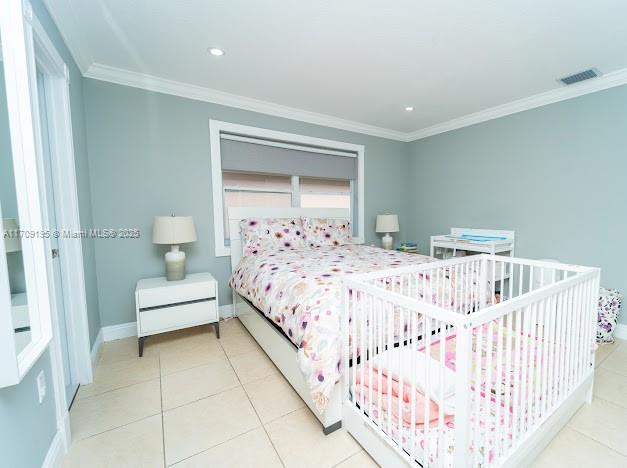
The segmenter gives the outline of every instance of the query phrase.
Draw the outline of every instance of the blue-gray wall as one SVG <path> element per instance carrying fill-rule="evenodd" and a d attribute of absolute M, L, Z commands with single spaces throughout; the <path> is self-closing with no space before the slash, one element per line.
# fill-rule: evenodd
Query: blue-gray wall
<path fill-rule="evenodd" d="M 83 84 L 86 113 L 94 224 L 103 228 L 140 228 L 142 236 L 137 240 L 97 240 L 96 251 L 101 319 L 103 326 L 135 321 L 134 290 L 137 280 L 143 277 L 161 276 L 164 269 L 163 257 L 166 247 L 155 247 L 150 240 L 153 216 L 174 213 L 194 216 L 199 242 L 184 246 L 187 253 L 189 271 L 209 270 L 220 283 L 220 304 L 230 304 L 231 297 L 227 284 L 230 258 L 214 256 L 209 120 L 213 119 L 365 145 L 365 217 L 367 242 L 379 242 L 374 230 L 375 214 L 388 211 L 398 212 L 403 225 L 408 204 L 406 174 L 408 149 L 407 144 L 226 107 L 88 79 Z"/>
<path fill-rule="evenodd" d="M 47 350 L 32 368 L 19 385 L 2 389 L 0 391 L 0 466 L 14 468 L 35 468 L 41 466 L 57 430 L 52 380 L 50 357 Z M 42 369 L 46 376 L 48 393 L 42 404 L 39 404 L 36 377 Z"/>
<path fill-rule="evenodd" d="M 536 258 L 556 258 L 560 261 L 602 267 L 602 285 L 627 292 L 627 276 L 625 272 L 624 233 L 627 229 L 627 86 L 621 86 L 413 142 L 410 146 L 409 171 L 411 197 L 409 235 L 418 241 L 421 250 L 428 252 L 429 235 L 448 232 L 451 226 L 512 229 L 516 231 L 518 256 Z M 627 324 L 627 313 L 623 312 L 621 322 Z"/>
<path fill-rule="evenodd" d="M 41 465 L 57 430 L 50 358 L 47 350 L 35 364 L 19 385 L 0 390 L 0 465 L 13 468 L 33 468 Z M 70 80 L 71 106 L 79 197 L 81 219 L 83 226 L 91 227 L 91 201 L 89 187 L 89 171 L 87 165 L 87 160 L 82 92 L 83 79 L 64 44 L 55 25 L 51 20 L 41 0 L 31 0 L 35 13 L 70 69 Z M 85 241 L 83 245 L 90 330 L 92 343 L 100 328 L 95 267 L 95 255 L 93 241 Z M 36 377 L 43 369 L 46 377 L 48 393 L 41 405 L 38 401 Z"/>

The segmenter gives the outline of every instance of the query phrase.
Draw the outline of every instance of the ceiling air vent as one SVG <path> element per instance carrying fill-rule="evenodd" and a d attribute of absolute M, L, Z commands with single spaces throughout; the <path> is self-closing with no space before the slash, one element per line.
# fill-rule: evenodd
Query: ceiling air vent
<path fill-rule="evenodd" d="M 590 69 L 565 77 L 559 79 L 558 81 L 565 85 L 571 85 L 600 76 L 602 74 L 598 70 L 594 69 Z"/>

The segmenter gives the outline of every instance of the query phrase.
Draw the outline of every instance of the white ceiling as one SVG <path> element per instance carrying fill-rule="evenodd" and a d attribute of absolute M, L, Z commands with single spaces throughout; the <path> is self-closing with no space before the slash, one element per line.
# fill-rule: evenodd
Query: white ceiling
<path fill-rule="evenodd" d="M 45 1 L 83 71 L 99 64 L 185 83 L 394 131 L 390 134 L 408 134 L 504 104 L 561 88 L 556 79 L 594 66 L 607 75 L 627 68 L 627 2 L 623 0 L 456 0 L 427 1 L 423 0 L 320 0 L 312 1 L 280 0 L 49 0 Z M 211 57 L 205 49 L 216 46 L 226 50 L 222 58 Z M 404 110 L 409 104 L 416 109 L 411 113 Z"/>

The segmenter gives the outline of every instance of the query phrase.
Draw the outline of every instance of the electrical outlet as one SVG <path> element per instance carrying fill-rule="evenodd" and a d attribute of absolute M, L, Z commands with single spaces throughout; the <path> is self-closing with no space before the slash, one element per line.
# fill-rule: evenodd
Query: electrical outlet
<path fill-rule="evenodd" d="M 43 370 L 38 374 L 37 379 L 37 386 L 39 401 L 40 405 L 42 403 L 45 397 L 46 393 L 46 381 L 44 372 Z"/>

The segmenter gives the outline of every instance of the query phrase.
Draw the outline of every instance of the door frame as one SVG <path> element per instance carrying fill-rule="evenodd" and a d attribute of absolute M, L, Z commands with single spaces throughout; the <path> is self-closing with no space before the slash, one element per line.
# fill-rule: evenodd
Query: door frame
<path fill-rule="evenodd" d="M 38 160 L 40 182 L 44 188 L 45 176 L 40 172 L 44 169 L 37 87 L 37 66 L 43 72 L 49 137 L 50 159 L 53 180 L 65 182 L 52 188 L 55 195 L 55 202 L 57 225 L 71 233 L 81 233 L 75 163 L 69 90 L 70 80 L 69 69 L 32 10 L 30 3 L 25 1 L 25 18 L 30 30 L 25 34 L 31 69 L 29 75 L 32 98 Z M 68 351 L 80 385 L 93 382 L 93 373 L 88 321 L 83 258 L 81 237 L 71 238 L 62 235 L 58 238 L 60 255 L 59 260 L 64 286 L 62 290 L 66 318 L 70 318 L 68 329 L 68 340 L 72 343 Z M 60 337 L 59 314 L 55 303 L 51 300 L 51 311 L 53 327 L 53 336 L 50 349 L 58 430 L 61 431 L 65 448 L 69 447 L 71 440 L 69 418 L 65 392 L 65 384 Z M 48 271 L 52 271 L 51 243 L 48 238 L 47 245 L 48 252 L 47 261 Z M 48 203 L 42 203 L 45 219 L 48 219 Z M 47 190 L 42 190 L 43 196 L 47 198 Z"/>

